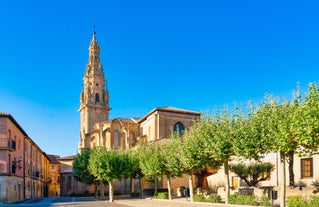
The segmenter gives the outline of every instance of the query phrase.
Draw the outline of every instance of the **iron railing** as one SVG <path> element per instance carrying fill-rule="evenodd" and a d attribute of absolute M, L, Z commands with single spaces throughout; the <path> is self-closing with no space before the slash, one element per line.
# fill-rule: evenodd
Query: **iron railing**
<path fill-rule="evenodd" d="M 2 149 L 14 151 L 16 150 L 16 141 L 13 140 L 8 138 L 0 138 L 0 149 Z"/>

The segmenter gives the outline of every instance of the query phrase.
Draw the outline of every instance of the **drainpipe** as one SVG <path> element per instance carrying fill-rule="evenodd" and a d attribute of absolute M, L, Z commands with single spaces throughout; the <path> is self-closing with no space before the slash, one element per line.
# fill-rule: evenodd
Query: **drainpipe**
<path fill-rule="evenodd" d="M 32 153 L 33 155 L 32 150 L 33 152 L 33 147 L 31 143 L 30 144 L 30 156 L 31 160 L 30 158 L 31 162 L 30 160 L 31 171 L 30 169 L 31 173 L 30 171 L 31 177 L 30 175 L 31 179 L 30 178 L 31 181 L 31 198 L 33 198 L 33 159 L 32 161 L 33 158 Z"/>
<path fill-rule="evenodd" d="M 26 137 L 24 137 L 23 144 L 23 196 L 24 200 L 26 197 L 26 193 L 25 192 L 26 188 L 25 179 L 26 181 L 25 176 L 26 178 L 25 170 L 26 172 L 25 165 L 26 167 L 25 163 L 26 161 L 25 157 L 25 153 L 26 149 L 25 144 Z"/>
<path fill-rule="evenodd" d="M 278 170 L 279 166 L 278 162 L 279 164 L 278 159 L 279 159 L 278 154 L 280 152 L 276 152 L 276 177 L 277 175 L 276 180 L 276 185 L 278 188 L 279 184 L 279 171 L 278 173 L 279 169 Z"/>

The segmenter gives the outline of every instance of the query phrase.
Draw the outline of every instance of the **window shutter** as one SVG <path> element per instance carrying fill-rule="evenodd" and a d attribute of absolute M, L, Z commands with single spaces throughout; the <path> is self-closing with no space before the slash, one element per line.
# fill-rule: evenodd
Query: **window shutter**
<path fill-rule="evenodd" d="M 304 178 L 305 174 L 305 172 L 304 169 L 305 171 L 304 167 L 305 163 L 304 159 L 301 159 L 301 178 Z"/>
<path fill-rule="evenodd" d="M 310 165 L 310 177 L 313 177 L 313 158 L 311 158 L 309 159 Z"/>

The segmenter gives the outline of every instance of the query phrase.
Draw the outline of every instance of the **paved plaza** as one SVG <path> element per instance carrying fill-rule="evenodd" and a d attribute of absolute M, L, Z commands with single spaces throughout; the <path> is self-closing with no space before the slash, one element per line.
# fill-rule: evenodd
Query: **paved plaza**
<path fill-rule="evenodd" d="M 115 204 L 119 204 L 124 206 L 139 207 L 199 207 L 204 206 L 209 207 L 238 207 L 238 205 L 215 204 L 211 203 L 195 202 L 192 203 L 188 200 L 184 198 L 179 198 L 181 199 L 167 200 L 161 200 L 141 199 L 131 199 L 121 200 L 115 201 Z"/>
<path fill-rule="evenodd" d="M 6 204 L 0 205 L 0 206 L 15 207 L 13 206 L 20 207 L 32 207 L 30 206 L 39 207 L 60 207 L 64 206 L 75 207 L 199 207 L 203 206 L 212 207 L 238 207 L 241 205 L 229 205 L 223 204 L 203 203 L 195 202 L 191 203 L 187 198 L 176 198 L 172 200 L 160 200 L 148 198 L 144 199 L 134 199 L 126 197 L 116 198 L 113 203 L 106 201 L 100 201 L 93 198 L 92 197 L 88 198 L 61 197 L 60 197 L 54 198 L 46 198 L 30 199 L 14 203 L 15 204 Z M 244 207 L 249 207 L 248 205 Z"/>

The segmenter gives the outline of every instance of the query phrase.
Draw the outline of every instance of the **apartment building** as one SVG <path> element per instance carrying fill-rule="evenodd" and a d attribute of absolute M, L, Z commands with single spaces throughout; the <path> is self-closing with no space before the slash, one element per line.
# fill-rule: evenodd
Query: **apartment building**
<path fill-rule="evenodd" d="M 29 136 L 14 118 L 9 114 L 0 112 L 0 203 L 11 203 L 26 198 L 35 198 L 48 196 L 49 173 L 48 171 L 50 162 L 49 158 Z"/>
<path fill-rule="evenodd" d="M 49 155 L 48 153 L 48 157 L 50 158 L 49 177 L 50 175 L 49 192 L 49 197 L 53 197 L 61 195 L 60 194 L 60 169 L 61 165 L 58 159 L 61 157 L 57 155 Z"/>

